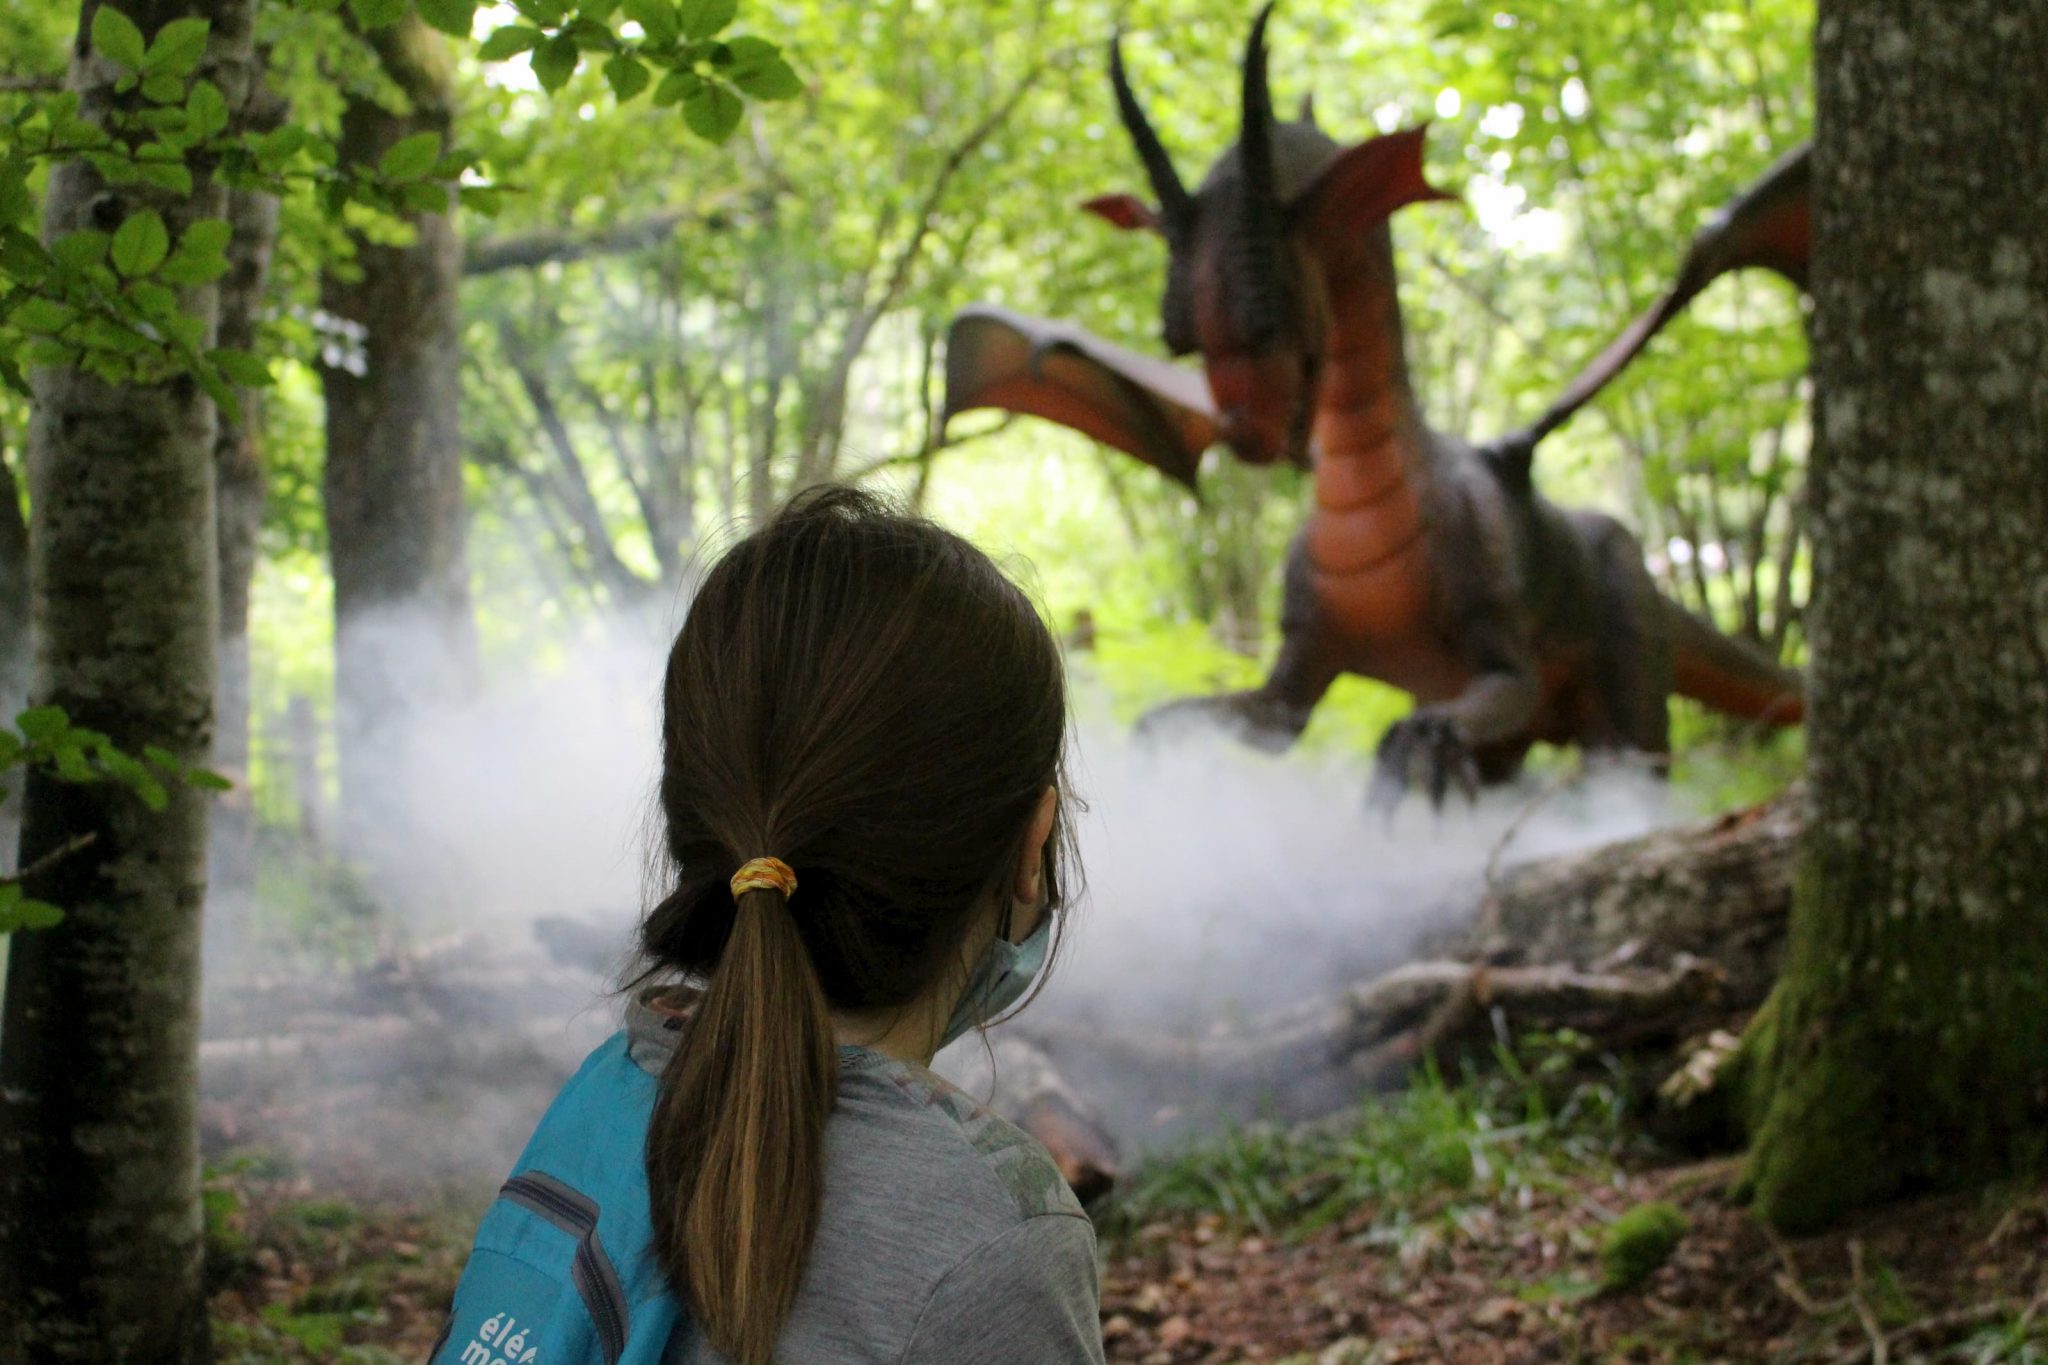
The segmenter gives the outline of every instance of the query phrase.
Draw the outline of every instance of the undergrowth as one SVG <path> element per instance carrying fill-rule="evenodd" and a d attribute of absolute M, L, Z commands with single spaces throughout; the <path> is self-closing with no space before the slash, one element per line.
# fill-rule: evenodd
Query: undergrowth
<path fill-rule="evenodd" d="M 1148 1160 L 1096 1216 L 1104 1237 L 1112 1242 L 1160 1219 L 1192 1214 L 1219 1214 L 1231 1227 L 1265 1236 L 1303 1236 L 1369 1207 L 1376 1227 L 1391 1231 L 1421 1219 L 1455 1214 L 1460 1203 L 1486 1203 L 1562 1186 L 1567 1177 L 1616 1164 L 1648 1145 L 1631 1120 L 1628 1079 L 1614 1058 L 1594 1055 L 1586 1038 L 1569 1032 L 1525 1036 L 1514 1046 L 1496 1045 L 1490 1068 L 1468 1063 L 1454 1083 L 1432 1061 L 1420 1068 L 1408 1090 L 1369 1098 L 1344 1116 L 1307 1125 L 1248 1124 Z"/>

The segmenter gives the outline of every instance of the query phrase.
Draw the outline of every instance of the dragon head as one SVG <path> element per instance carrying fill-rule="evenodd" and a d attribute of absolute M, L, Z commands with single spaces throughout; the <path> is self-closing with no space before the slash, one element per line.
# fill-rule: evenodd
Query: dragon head
<path fill-rule="evenodd" d="M 1267 78 L 1265 32 L 1273 7 L 1270 2 L 1257 16 L 1244 51 L 1239 138 L 1214 163 L 1195 192 L 1189 194 L 1130 86 L 1117 38 L 1110 44 L 1110 72 L 1120 115 L 1150 179 L 1154 202 L 1127 193 L 1091 198 L 1082 206 L 1123 230 L 1154 230 L 1165 239 L 1170 254 L 1161 314 L 1165 345 L 1177 357 L 1199 352 L 1226 440 L 1240 459 L 1263 466 L 1284 458 L 1305 465 L 1327 324 L 1321 271 L 1331 242 L 1356 239 L 1407 203 L 1450 197 L 1427 185 L 1421 163 L 1421 127 L 1344 147 L 1319 129 L 1308 101 L 1295 122 L 1276 119 Z"/>

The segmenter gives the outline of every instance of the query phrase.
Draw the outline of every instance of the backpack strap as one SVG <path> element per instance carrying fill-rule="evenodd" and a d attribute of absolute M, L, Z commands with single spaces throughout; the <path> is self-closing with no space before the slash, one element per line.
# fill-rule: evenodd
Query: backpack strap
<path fill-rule="evenodd" d="M 432 1357 L 433 1365 L 659 1365 L 688 1333 L 677 1330 L 685 1318 L 653 1251 L 644 1161 L 646 1133 L 655 1097 L 655 1080 L 631 1061 L 623 1031 L 594 1051 L 549 1108 L 481 1224 L 458 1290 L 445 1338 Z"/>

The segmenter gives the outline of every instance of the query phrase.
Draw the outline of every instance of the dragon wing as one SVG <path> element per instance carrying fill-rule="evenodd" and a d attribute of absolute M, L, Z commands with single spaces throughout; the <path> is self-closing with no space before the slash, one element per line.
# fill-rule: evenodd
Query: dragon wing
<path fill-rule="evenodd" d="M 1537 443 L 1567 420 L 1625 368 L 1651 339 L 1699 293 L 1723 273 L 1759 266 L 1775 271 L 1803 290 L 1807 289 L 1811 242 L 1810 185 L 1810 144 L 1804 144 L 1784 156 L 1707 224 L 1693 240 L 1674 284 L 1580 372 L 1558 399 L 1529 428 L 1494 443 L 1489 450 L 1516 455 L 1523 461 L 1522 480 L 1527 478 L 1526 463 Z"/>
<path fill-rule="evenodd" d="M 949 328 L 946 359 L 946 397 L 942 423 L 971 408 L 993 408 L 1047 418 L 1133 455 L 1193 490 L 1201 454 L 1221 436 L 1207 380 L 1198 372 L 1126 350 L 1075 327 L 989 305 L 973 305 L 956 314 Z"/>

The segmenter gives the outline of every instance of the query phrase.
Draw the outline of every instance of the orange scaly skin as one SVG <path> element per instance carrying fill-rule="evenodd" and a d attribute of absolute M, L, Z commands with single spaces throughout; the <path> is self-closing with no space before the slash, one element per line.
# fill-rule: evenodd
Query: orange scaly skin
<path fill-rule="evenodd" d="M 1391 252 L 1373 262 L 1366 246 L 1330 252 L 1323 265 L 1329 326 L 1312 433 L 1315 506 L 1302 536 L 1313 592 L 1353 669 L 1363 665 L 1388 681 L 1424 696 L 1441 695 L 1445 682 L 1457 687 L 1430 646 L 1430 577 L 1420 476 L 1426 468 L 1426 431 L 1408 385 L 1398 309 L 1391 288 L 1373 278 L 1376 267 L 1391 273 Z"/>

